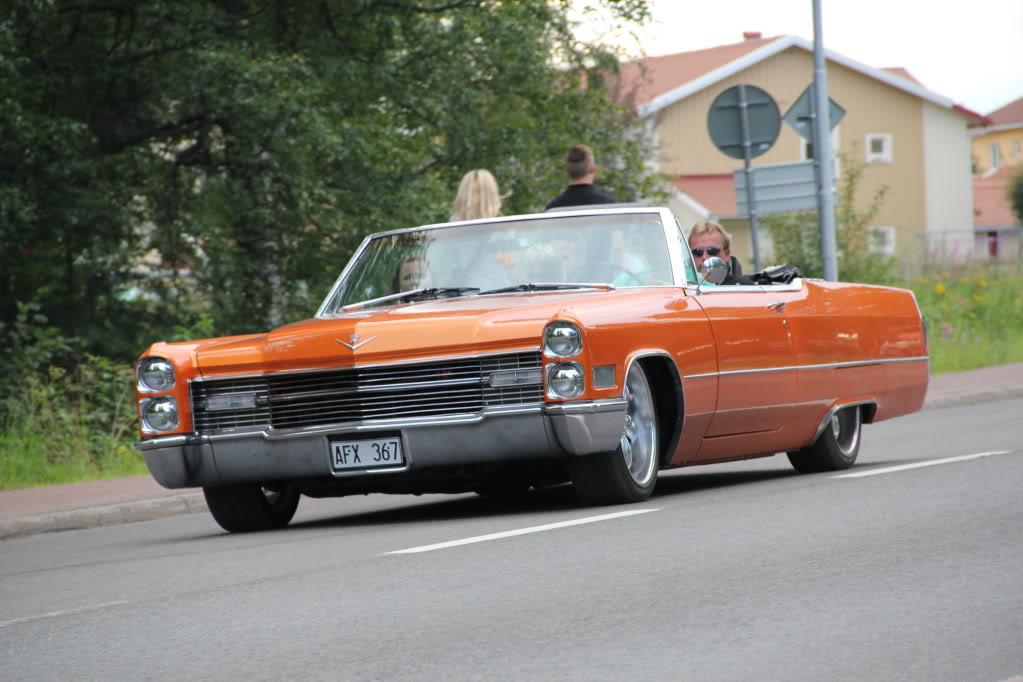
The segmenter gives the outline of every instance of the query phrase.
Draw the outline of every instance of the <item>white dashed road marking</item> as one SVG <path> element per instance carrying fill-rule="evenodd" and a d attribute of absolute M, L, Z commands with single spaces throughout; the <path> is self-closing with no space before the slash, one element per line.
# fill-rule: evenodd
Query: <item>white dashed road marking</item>
<path fill-rule="evenodd" d="M 27 617 L 5 621 L 0 621 L 0 628 L 19 623 L 27 622 L 36 620 L 80 613 L 129 603 L 126 601 L 116 601 L 74 609 L 50 612 L 34 616 Z"/>
<path fill-rule="evenodd" d="M 864 471 L 833 476 L 832 478 L 856 478 L 891 473 L 905 470 L 963 461 L 991 456 L 1010 454 L 1010 451 L 990 451 L 954 457 L 919 462 Z"/>
<path fill-rule="evenodd" d="M 660 509 L 639 509 L 567 521 L 468 538 L 429 545 L 387 552 L 384 554 L 405 554 L 426 552 L 464 545 L 553 530 L 578 525 L 586 524 L 657 511 Z"/>

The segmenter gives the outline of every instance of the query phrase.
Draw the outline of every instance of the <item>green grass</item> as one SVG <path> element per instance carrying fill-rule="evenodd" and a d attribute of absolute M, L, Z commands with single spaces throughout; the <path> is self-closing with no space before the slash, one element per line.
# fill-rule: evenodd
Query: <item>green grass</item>
<path fill-rule="evenodd" d="M 143 474 L 147 472 L 143 457 L 133 446 L 136 436 L 132 367 L 101 357 L 86 355 L 77 359 L 71 372 L 50 365 L 35 373 L 12 373 L 16 378 L 8 385 L 0 405 L 0 490 L 68 483 Z"/>
<path fill-rule="evenodd" d="M 932 375 L 1023 361 L 1023 270 L 1018 266 L 972 264 L 955 268 L 931 268 L 904 285 L 914 291 L 928 325 Z"/>
<path fill-rule="evenodd" d="M 135 450 L 129 442 L 113 443 L 107 451 L 98 457 L 70 445 L 63 439 L 57 441 L 32 430 L 29 425 L 0 433 L 0 490 L 27 488 L 147 474 L 148 470 L 140 453 Z"/>

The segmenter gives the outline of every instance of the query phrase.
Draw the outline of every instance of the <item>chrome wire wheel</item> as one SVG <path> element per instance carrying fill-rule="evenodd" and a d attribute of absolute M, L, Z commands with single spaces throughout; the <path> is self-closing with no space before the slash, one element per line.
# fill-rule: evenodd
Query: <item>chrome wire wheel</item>
<path fill-rule="evenodd" d="M 592 504 L 620 504 L 642 502 L 650 497 L 656 484 L 658 469 L 658 446 L 659 440 L 655 396 L 642 365 L 636 361 L 629 369 L 623 390 L 625 404 L 624 427 L 617 447 L 613 450 L 580 456 L 569 456 L 566 462 L 573 485 L 582 501 Z"/>
<path fill-rule="evenodd" d="M 860 436 L 863 422 L 863 408 L 859 405 L 849 405 L 837 409 L 828 417 L 816 441 L 805 447 L 787 453 L 790 461 L 795 469 L 803 473 L 810 473 L 848 469 L 855 463 L 861 444 Z"/>
<path fill-rule="evenodd" d="M 831 428 L 836 443 L 842 455 L 847 457 L 858 451 L 859 441 L 861 430 L 861 410 L 857 407 L 839 410 L 831 418 Z"/>
<path fill-rule="evenodd" d="M 645 375 L 643 371 L 630 371 L 627 377 L 624 394 L 627 405 L 624 430 L 620 443 L 620 451 L 630 476 L 637 485 L 646 487 L 657 473 L 657 428 L 654 399 Z"/>

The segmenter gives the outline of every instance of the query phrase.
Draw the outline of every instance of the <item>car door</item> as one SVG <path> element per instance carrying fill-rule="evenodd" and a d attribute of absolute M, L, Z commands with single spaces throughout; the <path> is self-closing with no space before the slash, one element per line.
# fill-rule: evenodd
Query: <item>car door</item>
<path fill-rule="evenodd" d="M 698 459 L 715 459 L 767 452 L 785 443 L 784 428 L 791 415 L 797 389 L 792 337 L 782 301 L 761 286 L 708 286 L 700 289 L 694 297 L 710 320 L 717 359 L 718 390 L 715 414 L 707 426 Z"/>

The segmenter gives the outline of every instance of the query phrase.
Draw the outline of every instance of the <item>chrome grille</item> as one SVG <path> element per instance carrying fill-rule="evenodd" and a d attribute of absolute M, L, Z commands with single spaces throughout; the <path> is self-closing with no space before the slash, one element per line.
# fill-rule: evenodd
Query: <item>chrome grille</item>
<path fill-rule="evenodd" d="M 539 369 L 542 365 L 539 351 L 415 364 L 278 375 L 241 379 L 219 379 L 191 383 L 195 431 L 206 432 L 246 426 L 272 426 L 279 430 L 397 418 L 429 417 L 480 413 L 484 407 L 540 403 L 543 397 L 541 384 L 494 387 L 489 386 L 489 375 L 495 371 L 513 369 Z M 207 398 L 232 394 L 255 394 L 255 407 L 226 410 L 207 410 Z"/>

